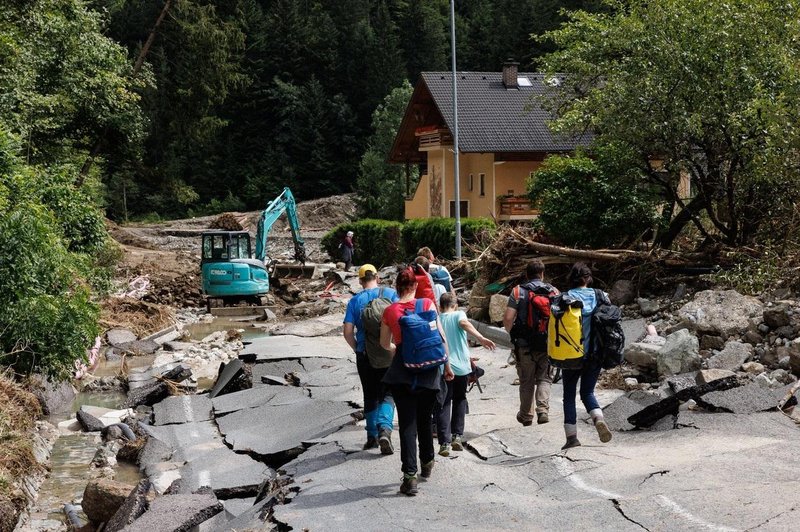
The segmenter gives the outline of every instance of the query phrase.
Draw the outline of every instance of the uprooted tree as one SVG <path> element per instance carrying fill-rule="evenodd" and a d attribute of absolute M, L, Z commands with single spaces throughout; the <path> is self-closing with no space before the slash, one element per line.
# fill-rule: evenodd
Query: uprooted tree
<path fill-rule="evenodd" d="M 800 199 L 800 92 L 798 28 L 800 5 L 762 0 L 732 0 L 724 3 L 701 0 L 606 0 L 612 12 L 606 14 L 572 13 L 567 25 L 546 35 L 559 49 L 543 59 L 546 71 L 571 73 L 549 100 L 557 115 L 553 127 L 562 134 L 593 130 L 595 147 L 615 149 L 623 159 L 631 159 L 643 177 L 661 189 L 664 200 L 663 219 L 655 241 L 667 248 L 688 224 L 693 224 L 701 235 L 734 245 L 751 241 L 761 232 L 781 239 L 789 227 L 796 200 Z M 681 194 L 681 175 L 690 177 L 691 194 Z"/>

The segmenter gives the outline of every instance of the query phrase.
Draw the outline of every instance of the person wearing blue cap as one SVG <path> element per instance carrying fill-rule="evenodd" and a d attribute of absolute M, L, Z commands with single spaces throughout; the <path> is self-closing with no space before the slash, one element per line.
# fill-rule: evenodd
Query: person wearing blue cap
<path fill-rule="evenodd" d="M 364 411 L 366 422 L 367 440 L 364 446 L 365 450 L 380 447 L 381 453 L 388 455 L 394 452 L 391 437 L 395 407 L 393 398 L 381 381 L 391 362 L 391 354 L 380 347 L 380 326 L 383 310 L 390 304 L 398 300 L 397 292 L 391 287 L 380 287 L 376 268 L 370 264 L 365 264 L 358 270 L 359 280 L 363 290 L 348 301 L 343 327 L 343 336 L 355 353 L 357 368 L 362 387 Z"/>

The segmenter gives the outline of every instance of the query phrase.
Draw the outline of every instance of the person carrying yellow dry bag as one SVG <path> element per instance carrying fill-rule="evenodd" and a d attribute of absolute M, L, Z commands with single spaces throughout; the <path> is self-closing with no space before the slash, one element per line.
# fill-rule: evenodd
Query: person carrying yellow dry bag
<path fill-rule="evenodd" d="M 562 294 L 554 298 L 551 307 L 551 315 L 548 326 L 548 354 L 551 365 L 564 369 L 581 369 L 584 355 L 582 328 L 582 310 L 583 304 L 580 300 L 566 294 Z"/>

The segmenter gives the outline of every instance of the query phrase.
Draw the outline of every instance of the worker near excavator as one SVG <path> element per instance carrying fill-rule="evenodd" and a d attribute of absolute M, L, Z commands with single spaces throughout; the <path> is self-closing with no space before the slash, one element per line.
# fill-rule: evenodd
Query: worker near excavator
<path fill-rule="evenodd" d="M 391 441 L 394 413 L 394 400 L 381 381 L 391 362 L 391 354 L 380 347 L 380 326 L 383 310 L 389 305 L 398 300 L 398 294 L 392 287 L 380 286 L 376 268 L 370 264 L 363 264 L 358 272 L 359 280 L 363 290 L 349 300 L 343 324 L 343 336 L 355 353 L 357 369 L 362 387 L 367 436 L 364 450 L 380 447 L 381 454 L 393 454 L 393 445 Z"/>

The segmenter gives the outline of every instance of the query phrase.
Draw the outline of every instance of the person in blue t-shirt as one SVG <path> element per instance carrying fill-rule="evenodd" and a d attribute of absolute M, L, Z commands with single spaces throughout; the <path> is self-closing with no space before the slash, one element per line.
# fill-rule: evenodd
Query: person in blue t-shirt
<path fill-rule="evenodd" d="M 447 391 L 441 407 L 437 408 L 437 437 L 440 445 L 439 454 L 443 456 L 449 456 L 450 450 L 463 451 L 463 437 L 465 422 L 465 417 L 468 407 L 466 395 L 469 375 L 472 371 L 469 347 L 467 341 L 467 333 L 472 334 L 485 349 L 495 350 L 495 343 L 478 332 L 467 317 L 464 311 L 458 310 L 457 300 L 454 294 L 447 292 L 441 295 L 441 311 L 440 318 L 449 350 L 449 362 L 455 376 L 453 380 L 446 381 Z"/>
<path fill-rule="evenodd" d="M 376 268 L 370 264 L 365 264 L 358 270 L 359 281 L 363 289 L 348 302 L 343 325 L 343 336 L 355 353 L 357 368 L 362 387 L 367 436 L 367 441 L 364 446 L 365 450 L 380 446 L 382 454 L 393 454 L 393 447 L 391 441 L 394 413 L 394 402 L 392 397 L 380 382 L 388 368 L 375 368 L 370 363 L 366 351 L 366 338 L 361 313 L 372 300 L 381 297 L 394 302 L 398 300 L 397 292 L 391 287 L 378 287 L 378 276 Z"/>
<path fill-rule="evenodd" d="M 590 350 L 591 324 L 592 313 L 597 305 L 597 297 L 594 289 L 590 288 L 593 280 L 591 269 L 585 264 L 581 262 L 573 264 L 568 279 L 571 287 L 567 294 L 582 301 L 582 335 L 584 339 L 584 357 L 581 369 L 562 369 L 563 387 L 564 424 L 566 442 L 562 449 L 574 447 L 581 445 L 577 437 L 576 391 L 580 380 L 580 397 L 595 426 L 601 442 L 605 443 L 611 440 L 612 435 L 604 419 L 603 413 L 595 396 L 594 392 L 602 367 L 599 361 Z"/>

